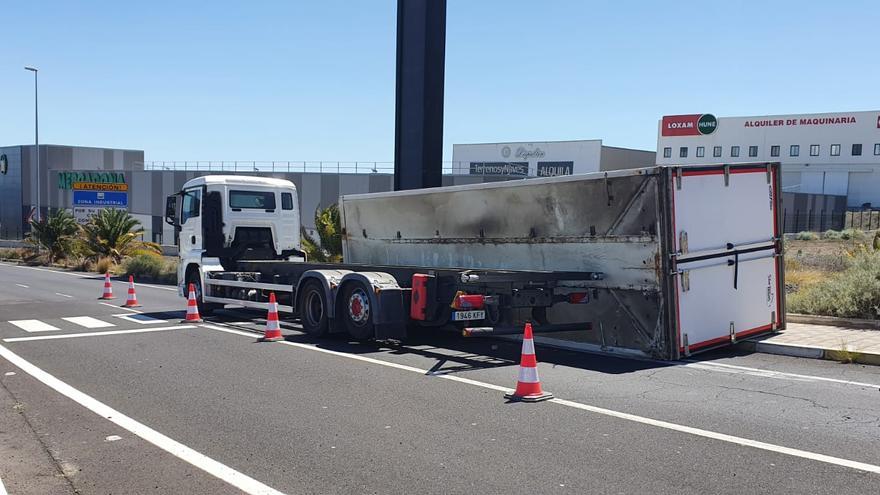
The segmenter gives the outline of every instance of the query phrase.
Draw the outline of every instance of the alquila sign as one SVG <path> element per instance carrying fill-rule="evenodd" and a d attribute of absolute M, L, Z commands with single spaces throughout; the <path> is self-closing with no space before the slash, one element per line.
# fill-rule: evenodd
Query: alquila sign
<path fill-rule="evenodd" d="M 64 171 L 58 173 L 58 188 L 64 190 L 92 190 L 115 191 L 128 191 L 128 186 L 125 180 L 125 174 L 121 172 L 86 172 Z"/>

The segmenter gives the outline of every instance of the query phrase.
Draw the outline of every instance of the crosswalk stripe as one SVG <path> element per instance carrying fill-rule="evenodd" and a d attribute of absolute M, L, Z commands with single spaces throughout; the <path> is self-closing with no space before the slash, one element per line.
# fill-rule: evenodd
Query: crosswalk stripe
<path fill-rule="evenodd" d="M 111 327 L 115 326 L 115 324 L 100 320 L 92 317 L 86 316 L 81 316 L 77 317 L 67 317 L 61 318 L 64 320 L 86 328 L 100 328 Z"/>
<path fill-rule="evenodd" d="M 36 319 L 29 319 L 27 320 L 19 320 L 9 321 L 9 323 L 27 332 L 56 331 L 60 329 L 56 327 Z"/>

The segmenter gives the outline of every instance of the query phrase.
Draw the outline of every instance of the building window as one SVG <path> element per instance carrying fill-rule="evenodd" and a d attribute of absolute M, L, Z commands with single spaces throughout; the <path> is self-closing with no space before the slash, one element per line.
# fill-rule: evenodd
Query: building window
<path fill-rule="evenodd" d="M 810 156 L 819 156 L 820 149 L 820 145 L 816 144 L 812 144 L 811 146 L 810 144 Z"/>
<path fill-rule="evenodd" d="M 880 155 L 880 143 L 876 143 L 875 145 L 874 143 L 874 155 Z"/>
<path fill-rule="evenodd" d="M 799 145 L 791 145 L 790 148 L 790 156 L 795 157 L 799 156 Z"/>
<path fill-rule="evenodd" d="M 738 146 L 731 146 L 730 155 L 732 157 L 739 157 L 740 151 L 740 147 Z"/>
<path fill-rule="evenodd" d="M 832 144 L 830 147 L 830 152 L 831 156 L 840 156 L 840 149 L 841 145 L 839 144 Z"/>
<path fill-rule="evenodd" d="M 696 157 L 704 157 L 705 155 L 705 147 L 701 146 L 698 146 L 696 149 Z"/>
<path fill-rule="evenodd" d="M 749 157 L 757 157 L 758 155 L 758 146 L 749 146 Z"/>
<path fill-rule="evenodd" d="M 672 148 L 670 147 L 664 147 L 663 152 L 663 157 L 666 158 L 671 158 L 672 150 Z"/>
<path fill-rule="evenodd" d="M 721 157 L 722 155 L 722 147 L 720 146 L 715 146 L 713 149 L 713 157 Z"/>
<path fill-rule="evenodd" d="M 772 145 L 771 148 L 771 157 L 779 157 L 780 155 L 780 146 L 778 145 Z"/>
<path fill-rule="evenodd" d="M 679 154 L 680 158 L 686 158 L 688 155 L 688 147 L 680 147 Z"/>
<path fill-rule="evenodd" d="M 861 156 L 862 154 L 862 144 L 853 144 L 852 146 L 852 150 L 851 152 L 852 156 Z"/>

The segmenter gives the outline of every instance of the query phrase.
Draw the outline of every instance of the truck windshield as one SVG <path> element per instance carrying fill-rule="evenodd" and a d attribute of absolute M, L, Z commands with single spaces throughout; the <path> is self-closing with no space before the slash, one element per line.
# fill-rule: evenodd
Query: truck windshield
<path fill-rule="evenodd" d="M 235 190 L 229 191 L 229 207 L 235 209 L 275 209 L 275 196 L 274 192 Z"/>

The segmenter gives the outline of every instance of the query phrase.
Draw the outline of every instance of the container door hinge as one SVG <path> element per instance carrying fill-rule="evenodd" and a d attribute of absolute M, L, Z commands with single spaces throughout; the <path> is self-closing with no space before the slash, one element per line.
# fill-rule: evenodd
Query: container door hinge
<path fill-rule="evenodd" d="M 680 168 L 676 168 L 672 170 L 675 178 L 676 188 L 677 190 L 681 190 L 682 186 L 682 173 Z"/>
<path fill-rule="evenodd" d="M 682 335 L 682 344 L 684 351 L 684 355 L 685 357 L 689 357 L 691 355 L 689 347 L 688 336 L 687 332 L 686 333 Z"/>
<path fill-rule="evenodd" d="M 729 327 L 730 339 L 731 343 L 736 343 L 736 339 L 735 326 L 733 321 L 730 321 Z"/>
<path fill-rule="evenodd" d="M 687 254 L 689 250 L 688 245 L 688 236 L 687 232 L 682 230 L 679 235 L 679 251 L 681 255 Z"/>
<path fill-rule="evenodd" d="M 689 270 L 685 270 L 681 272 L 681 284 L 682 292 L 686 292 L 690 290 L 689 274 Z"/>
<path fill-rule="evenodd" d="M 723 171 L 724 179 L 724 183 L 725 187 L 729 186 L 730 172 L 730 166 L 728 165 L 724 165 Z"/>
<path fill-rule="evenodd" d="M 776 320 L 776 312 L 774 311 L 772 312 L 771 313 L 771 321 L 770 326 L 771 324 L 771 331 L 775 332 L 779 331 Z"/>
<path fill-rule="evenodd" d="M 772 180 L 772 166 L 769 162 L 766 166 L 766 178 L 767 184 L 771 184 Z"/>

